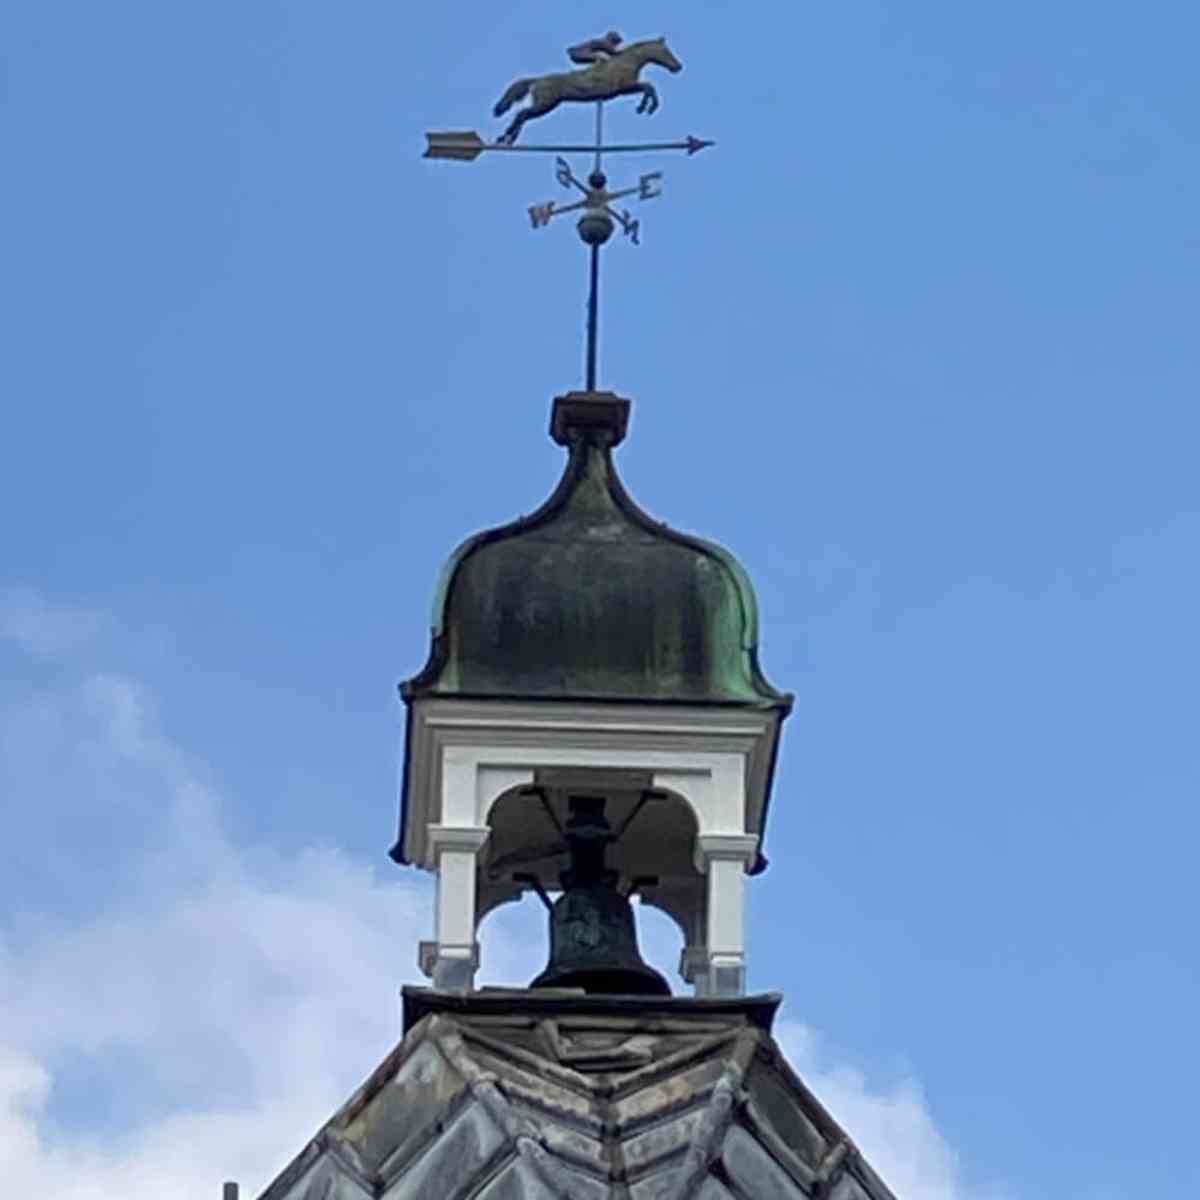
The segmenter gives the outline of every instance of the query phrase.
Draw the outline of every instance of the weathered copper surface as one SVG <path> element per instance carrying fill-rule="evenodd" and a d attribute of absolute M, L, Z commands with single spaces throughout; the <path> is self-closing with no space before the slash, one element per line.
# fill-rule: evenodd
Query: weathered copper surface
<path fill-rule="evenodd" d="M 636 928 L 630 901 L 616 890 L 617 872 L 605 868 L 607 846 L 616 840 L 604 812 L 605 802 L 602 798 L 573 796 L 564 832 L 571 859 L 570 866 L 559 875 L 563 893 L 550 909 L 550 960 L 545 970 L 530 984 L 531 988 L 581 988 L 589 994 L 670 995 L 670 989 L 665 979 L 642 960 L 637 946 Z"/>
<path fill-rule="evenodd" d="M 660 103 L 654 86 L 639 79 L 641 69 L 651 63 L 662 66 L 674 73 L 683 68 L 662 37 L 636 42 L 621 48 L 621 36 L 614 31 L 600 38 L 591 39 L 567 50 L 572 61 L 590 64 L 578 70 L 517 79 L 507 88 L 494 107 L 494 116 L 501 116 L 520 100 L 529 97 L 529 106 L 518 112 L 499 141 L 510 144 L 515 142 L 525 122 L 553 111 L 562 102 L 604 101 L 624 95 L 640 94 L 638 112 L 654 112 Z"/>
<path fill-rule="evenodd" d="M 570 450 L 566 470 L 552 496 L 532 515 L 467 540 L 447 562 L 435 602 L 431 654 L 424 670 L 401 688 L 407 699 L 427 695 L 738 704 L 787 711 L 792 700 L 766 682 L 757 664 L 757 612 L 749 579 L 733 557 L 717 545 L 670 529 L 638 509 L 619 480 L 610 449 L 624 432 L 629 403 L 609 394 L 572 393 L 557 400 L 552 432 Z"/>
<path fill-rule="evenodd" d="M 787 1064 L 769 1033 L 778 995 L 724 1001 L 646 997 L 593 997 L 570 993 L 495 991 L 462 996 L 405 988 L 405 1039 L 268 1188 L 259 1200 L 662 1200 L 896 1200 L 848 1137 Z"/>

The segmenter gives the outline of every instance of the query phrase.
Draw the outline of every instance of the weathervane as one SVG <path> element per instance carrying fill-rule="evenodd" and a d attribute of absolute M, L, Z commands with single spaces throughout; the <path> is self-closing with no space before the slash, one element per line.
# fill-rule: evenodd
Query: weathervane
<path fill-rule="evenodd" d="M 638 113 L 653 113 L 660 104 L 655 86 L 638 78 L 643 66 L 657 64 L 676 74 L 683 67 L 661 37 L 622 46 L 622 36 L 615 30 L 567 49 L 571 61 L 586 65 L 577 70 L 517 79 L 508 87 L 492 111 L 499 117 L 527 96 L 530 104 L 517 112 L 505 132 L 494 142 L 484 142 L 476 132 L 428 132 L 425 157 L 472 161 L 485 151 L 555 152 L 557 181 L 564 187 L 582 192 L 582 199 L 560 206 L 553 201 L 528 207 L 533 228 L 545 227 L 556 214 L 582 210 L 575 228 L 590 251 L 586 387 L 595 391 L 599 250 L 619 224 L 634 245 L 639 243 L 640 223 L 625 210 L 612 207 L 614 201 L 630 195 L 645 200 L 660 195 L 661 171 L 641 175 L 636 185 L 610 192 L 602 166 L 603 154 L 681 149 L 690 155 L 714 143 L 690 136 L 678 142 L 606 145 L 602 141 L 603 102 L 625 95 L 640 95 Z M 595 142 L 590 145 L 516 145 L 524 122 L 548 114 L 564 101 L 596 103 Z M 578 179 L 563 153 L 592 153 L 593 166 L 585 183 Z"/>

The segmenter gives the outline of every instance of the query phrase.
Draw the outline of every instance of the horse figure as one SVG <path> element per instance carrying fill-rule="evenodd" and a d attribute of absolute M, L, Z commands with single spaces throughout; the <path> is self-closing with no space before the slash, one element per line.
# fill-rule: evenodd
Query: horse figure
<path fill-rule="evenodd" d="M 659 103 L 657 93 L 652 84 L 638 80 L 641 69 L 649 63 L 660 65 L 676 74 L 683 66 L 669 49 L 663 37 L 633 43 L 619 49 L 622 36 L 615 31 L 570 48 L 567 53 L 573 61 L 590 64 L 582 69 L 518 79 L 505 92 L 492 110 L 498 117 L 528 94 L 531 104 L 518 112 L 506 131 L 498 140 L 501 144 L 513 144 L 526 120 L 547 114 L 564 101 L 580 102 L 608 100 L 622 95 L 641 94 L 638 113 L 655 112 Z"/>

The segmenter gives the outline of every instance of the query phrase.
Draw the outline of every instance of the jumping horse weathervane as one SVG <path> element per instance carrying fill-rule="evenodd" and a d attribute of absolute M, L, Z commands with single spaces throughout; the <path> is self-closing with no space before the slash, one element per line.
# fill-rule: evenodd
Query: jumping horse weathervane
<path fill-rule="evenodd" d="M 661 194 L 657 187 L 662 172 L 643 174 L 635 186 L 609 192 L 602 166 L 602 154 L 684 149 L 689 156 L 714 143 L 690 136 L 677 142 L 605 145 L 602 137 L 603 103 L 623 96 L 639 95 L 638 113 L 653 113 L 660 105 L 655 87 L 639 78 L 642 68 L 653 63 L 675 74 L 683 68 L 662 37 L 622 45 L 622 35 L 613 31 L 570 47 L 566 54 L 582 69 L 516 79 L 496 102 L 492 114 L 498 117 L 528 97 L 529 105 L 517 111 L 504 133 L 494 142 L 484 142 L 476 132 L 429 132 L 425 157 L 472 161 L 485 151 L 556 152 L 556 179 L 562 186 L 579 190 L 584 198 L 562 207 L 552 202 L 529 206 L 529 215 L 534 228 L 544 227 L 557 214 L 582 210 L 575 228 L 590 250 L 586 389 L 595 391 L 599 249 L 608 240 L 618 222 L 633 244 L 638 244 L 640 224 L 626 211 L 612 208 L 612 202 L 628 195 L 647 200 Z M 590 145 L 517 145 L 517 140 L 526 121 L 547 115 L 564 102 L 593 102 L 596 106 L 595 142 Z M 590 153 L 595 157 L 586 184 L 578 180 L 562 153 Z"/>
<path fill-rule="evenodd" d="M 651 83 L 640 81 L 639 76 L 644 65 L 655 63 L 676 74 L 683 66 L 666 45 L 664 37 L 642 41 L 621 49 L 621 34 L 612 30 L 602 37 L 591 39 L 568 49 L 567 53 L 573 62 L 589 65 L 579 70 L 518 79 L 505 92 L 493 109 L 494 116 L 501 116 L 516 102 L 529 95 L 530 106 L 519 112 L 499 140 L 507 144 L 514 144 L 525 121 L 545 115 L 564 101 L 603 101 L 630 94 L 641 94 L 638 113 L 655 111 L 658 106 L 657 92 Z"/>

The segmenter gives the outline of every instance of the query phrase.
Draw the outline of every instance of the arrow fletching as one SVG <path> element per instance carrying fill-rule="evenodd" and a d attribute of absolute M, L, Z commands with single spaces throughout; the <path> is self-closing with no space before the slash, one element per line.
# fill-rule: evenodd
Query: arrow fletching
<path fill-rule="evenodd" d="M 426 132 L 428 145 L 423 157 L 464 161 L 473 161 L 485 149 L 485 144 L 475 131 L 460 132 Z"/>

